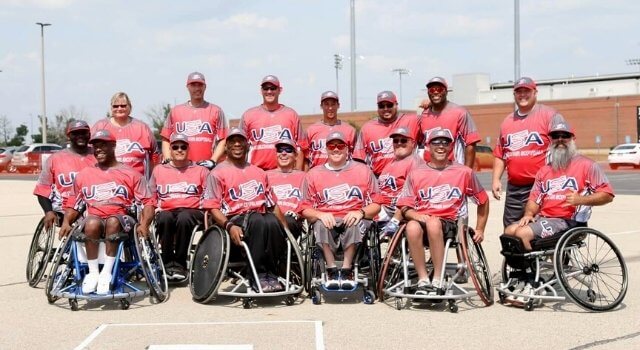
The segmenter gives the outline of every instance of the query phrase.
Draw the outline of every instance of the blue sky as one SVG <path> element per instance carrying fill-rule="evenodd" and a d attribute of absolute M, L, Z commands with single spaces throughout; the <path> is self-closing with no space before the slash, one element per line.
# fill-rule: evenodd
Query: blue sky
<path fill-rule="evenodd" d="M 37 123 L 36 117 L 40 112 L 40 29 L 34 22 L 48 22 L 54 25 L 45 29 L 47 112 L 49 117 L 70 106 L 85 112 L 90 122 L 106 115 L 113 92 L 126 91 L 133 100 L 133 116 L 146 120 L 144 112 L 162 103 L 183 103 L 188 97 L 184 82 L 189 71 L 200 71 L 206 75 L 208 86 L 206 98 L 222 107 L 229 117 L 239 118 L 245 110 L 260 103 L 259 81 L 265 74 L 279 75 L 284 88 L 280 101 L 303 114 L 318 113 L 320 92 L 336 87 L 333 54 L 349 55 L 349 0 L 191 1 L 49 0 L 0 0 L 0 115 L 8 116 L 14 125 Z M 390 71 L 395 68 L 407 68 L 413 72 L 403 78 L 403 94 L 406 108 L 418 96 L 429 78 L 438 74 L 450 80 L 453 73 L 489 73 L 493 82 L 513 80 L 513 0 L 466 1 L 396 0 L 356 0 L 357 56 L 357 102 L 359 110 L 374 110 L 376 92 L 388 89 L 398 92 L 398 75 Z M 625 61 L 630 58 L 640 58 L 640 22 L 636 18 L 640 11 L 639 1 L 521 0 L 521 70 L 523 75 L 544 79 L 637 71 L 638 66 L 628 66 Z M 346 58 L 340 74 L 341 111 L 350 110 L 350 64 Z"/>

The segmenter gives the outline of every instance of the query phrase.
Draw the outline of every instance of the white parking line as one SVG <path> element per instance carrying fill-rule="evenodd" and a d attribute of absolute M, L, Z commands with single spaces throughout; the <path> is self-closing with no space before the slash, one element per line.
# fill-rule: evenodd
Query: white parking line
<path fill-rule="evenodd" d="M 633 230 L 631 231 L 624 231 L 612 233 L 606 234 L 609 236 L 621 235 L 625 234 L 640 233 L 640 230 Z"/>
<path fill-rule="evenodd" d="M 250 321 L 228 322 L 204 322 L 182 323 L 132 323 L 110 324 L 102 324 L 95 330 L 80 344 L 74 350 L 81 350 L 88 349 L 88 345 L 94 341 L 107 327 L 145 327 L 150 326 L 154 327 L 161 326 L 175 326 L 198 325 L 221 325 L 244 324 L 266 324 L 289 323 L 313 323 L 315 330 L 315 350 L 324 350 L 323 328 L 322 321 L 294 320 L 284 320 L 282 321 Z"/>

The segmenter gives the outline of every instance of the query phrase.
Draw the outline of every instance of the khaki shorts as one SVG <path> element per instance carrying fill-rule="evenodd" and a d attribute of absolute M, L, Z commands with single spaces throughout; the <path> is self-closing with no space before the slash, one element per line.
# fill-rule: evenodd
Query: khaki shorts
<path fill-rule="evenodd" d="M 341 232 L 342 218 L 336 218 L 338 229 L 328 230 L 322 222 L 323 221 L 317 220 L 313 225 L 314 235 L 318 244 L 328 244 L 334 253 L 340 245 L 345 249 L 351 245 L 362 242 L 363 235 L 369 230 L 373 222 L 367 219 L 362 220 L 356 225 L 350 227 Z"/>

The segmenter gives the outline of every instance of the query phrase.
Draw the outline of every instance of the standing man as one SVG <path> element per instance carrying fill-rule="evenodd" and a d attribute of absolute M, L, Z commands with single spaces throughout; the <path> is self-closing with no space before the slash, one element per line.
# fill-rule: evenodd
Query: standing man
<path fill-rule="evenodd" d="M 494 150 L 494 162 L 492 180 L 492 193 L 495 199 L 500 199 L 502 190 L 501 177 L 506 167 L 508 177 L 503 218 L 504 228 L 523 217 L 525 205 L 529 196 L 537 171 L 548 162 L 547 155 L 550 144 L 549 131 L 559 123 L 565 123 L 564 117 L 553 108 L 537 103 L 537 85 L 530 77 L 522 77 L 514 84 L 515 111 L 506 117 L 501 126 L 497 144 Z"/>
<path fill-rule="evenodd" d="M 421 130 L 425 139 L 428 139 L 430 133 L 442 129 L 448 129 L 454 139 L 453 151 L 450 155 L 450 160 L 467 166 L 473 169 L 473 164 L 475 160 L 475 143 L 479 142 L 480 138 L 475 124 L 470 114 L 467 109 L 452 102 L 447 100 L 448 88 L 446 80 L 441 77 L 433 77 L 426 85 L 430 103 L 428 107 L 422 112 L 420 124 Z M 424 155 L 425 162 L 430 160 L 430 152 L 426 151 Z"/>
<path fill-rule="evenodd" d="M 407 129 L 412 138 L 418 142 L 422 142 L 422 136 L 420 130 L 420 121 L 416 114 L 410 113 L 398 114 L 398 108 L 397 99 L 394 93 L 390 91 L 382 91 L 377 96 L 378 118 L 370 121 L 363 125 L 359 133 L 353 157 L 364 161 L 370 165 L 376 177 L 379 176 L 385 166 L 393 160 L 394 156 L 392 141 L 390 134 L 398 128 L 403 127 Z"/>
<path fill-rule="evenodd" d="M 349 150 L 349 154 L 353 153 L 357 137 L 355 128 L 349 124 L 338 119 L 338 110 L 340 106 L 338 95 L 332 91 L 325 91 L 321 96 L 321 101 L 320 105 L 323 112 L 323 119 L 311 125 L 307 129 L 307 135 L 309 142 L 309 149 L 307 153 L 307 159 L 309 159 L 310 167 L 324 164 L 328 158 L 326 146 L 326 138 L 331 132 L 338 131 L 344 134 Z"/>
<path fill-rule="evenodd" d="M 214 167 L 224 152 L 224 145 L 228 124 L 224 113 L 220 107 L 205 100 L 204 95 L 206 88 L 205 76 L 198 72 L 188 74 L 186 86 L 190 96 L 190 100 L 183 104 L 173 107 L 165 122 L 161 132 L 162 139 L 162 153 L 165 161 L 171 160 L 170 137 L 174 133 L 186 135 L 189 140 L 189 160 L 196 162 L 201 162 L 210 169 Z"/>
<path fill-rule="evenodd" d="M 240 121 L 240 127 L 248 137 L 251 148 L 249 156 L 249 162 L 264 170 L 269 170 L 277 168 L 275 145 L 281 139 L 290 139 L 295 141 L 298 148 L 303 151 L 297 153 L 296 168 L 302 170 L 304 161 L 304 154 L 308 147 L 306 136 L 302 128 L 298 114 L 291 108 L 279 103 L 279 96 L 283 90 L 278 78 L 273 75 L 266 75 L 261 82 L 261 92 L 263 99 L 263 103 L 246 111 Z"/>

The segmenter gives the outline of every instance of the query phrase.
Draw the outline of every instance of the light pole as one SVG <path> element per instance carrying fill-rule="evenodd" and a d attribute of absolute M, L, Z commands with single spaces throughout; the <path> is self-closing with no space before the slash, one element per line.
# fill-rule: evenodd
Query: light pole
<path fill-rule="evenodd" d="M 627 65 L 634 66 L 638 67 L 639 72 L 640 70 L 640 58 L 634 58 L 632 59 L 627 59 L 626 61 Z"/>
<path fill-rule="evenodd" d="M 336 93 L 339 97 L 339 70 L 341 70 L 343 66 L 342 64 L 343 56 L 339 54 L 334 54 L 334 64 L 336 76 Z"/>
<path fill-rule="evenodd" d="M 351 111 L 357 111 L 357 104 L 356 81 L 356 59 L 355 26 L 355 0 L 350 0 L 350 45 L 351 67 Z"/>
<path fill-rule="evenodd" d="M 45 63 L 44 54 L 44 27 L 52 25 L 49 23 L 45 23 L 37 22 L 36 24 L 40 26 L 41 32 L 41 82 L 42 104 L 42 143 L 47 143 L 47 125 L 46 108 L 45 85 L 45 66 L 44 61 Z"/>
<path fill-rule="evenodd" d="M 405 68 L 397 68 L 392 70 L 392 72 L 397 73 L 398 73 L 399 79 L 399 95 L 400 102 L 399 104 L 401 110 L 403 105 L 402 102 L 403 97 L 402 92 L 402 75 L 406 75 L 410 74 L 411 71 Z"/>
<path fill-rule="evenodd" d="M 519 0 L 514 0 L 514 82 L 518 80 L 521 76 L 520 61 L 520 21 L 519 17 L 520 13 L 519 8 Z"/>

